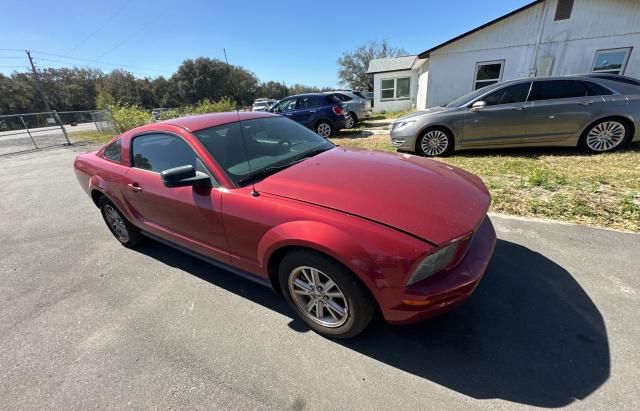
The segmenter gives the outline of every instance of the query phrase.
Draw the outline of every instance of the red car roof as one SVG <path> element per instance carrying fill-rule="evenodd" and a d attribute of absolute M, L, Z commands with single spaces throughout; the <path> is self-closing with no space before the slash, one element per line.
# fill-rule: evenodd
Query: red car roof
<path fill-rule="evenodd" d="M 166 120 L 159 123 L 173 125 L 181 127 L 191 132 L 207 128 L 238 121 L 241 120 L 248 120 L 257 118 L 272 117 L 277 116 L 276 114 L 265 112 L 232 112 L 213 113 L 189 116 Z"/>

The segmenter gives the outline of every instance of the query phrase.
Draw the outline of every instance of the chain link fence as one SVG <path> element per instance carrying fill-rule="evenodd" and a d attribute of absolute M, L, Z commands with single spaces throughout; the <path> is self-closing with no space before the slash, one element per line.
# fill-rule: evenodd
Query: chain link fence
<path fill-rule="evenodd" d="M 0 155 L 10 154 L 50 147 L 70 144 L 74 141 L 82 140 L 82 134 L 90 132 L 116 132 L 115 124 L 109 112 L 105 110 L 97 111 L 81 111 L 29 113 L 10 115 L 0 115 Z"/>

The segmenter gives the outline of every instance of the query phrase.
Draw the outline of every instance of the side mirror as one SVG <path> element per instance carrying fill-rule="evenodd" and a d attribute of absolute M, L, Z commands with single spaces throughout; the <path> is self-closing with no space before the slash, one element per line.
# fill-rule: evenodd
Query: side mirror
<path fill-rule="evenodd" d="M 481 109 L 486 107 L 487 105 L 485 101 L 481 100 L 477 101 L 476 101 L 472 104 L 471 109 L 473 111 Z"/>
<path fill-rule="evenodd" d="M 164 185 L 169 188 L 189 186 L 204 186 L 211 187 L 211 179 L 207 174 L 196 171 L 192 165 L 186 165 L 165 170 L 161 172 L 161 179 Z"/>

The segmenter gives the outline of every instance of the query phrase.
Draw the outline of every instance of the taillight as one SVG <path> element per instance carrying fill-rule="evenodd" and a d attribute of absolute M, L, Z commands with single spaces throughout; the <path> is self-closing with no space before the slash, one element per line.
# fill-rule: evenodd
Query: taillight
<path fill-rule="evenodd" d="M 342 115 L 343 113 L 342 107 L 338 105 L 336 105 L 332 107 L 333 112 L 337 115 Z"/>

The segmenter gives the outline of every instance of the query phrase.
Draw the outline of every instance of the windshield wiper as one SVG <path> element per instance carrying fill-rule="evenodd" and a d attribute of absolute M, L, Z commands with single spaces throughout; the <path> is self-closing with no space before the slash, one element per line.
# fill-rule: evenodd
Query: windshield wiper
<path fill-rule="evenodd" d="M 308 158 L 317 155 L 334 147 L 328 147 L 324 146 L 310 151 L 290 162 L 281 165 L 275 166 L 270 166 L 256 172 L 238 181 L 239 184 L 243 184 L 252 181 L 257 181 L 284 169 L 294 165 Z"/>

